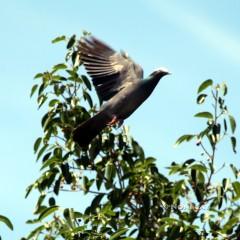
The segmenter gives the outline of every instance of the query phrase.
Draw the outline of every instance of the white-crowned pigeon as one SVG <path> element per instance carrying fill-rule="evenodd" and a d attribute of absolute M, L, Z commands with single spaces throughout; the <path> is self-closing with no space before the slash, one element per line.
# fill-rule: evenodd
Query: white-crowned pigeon
<path fill-rule="evenodd" d="M 126 53 L 122 52 L 118 53 L 110 47 L 98 39 L 92 36 L 88 36 L 81 39 L 79 43 L 79 52 L 80 58 L 87 72 L 90 76 L 99 98 L 102 104 L 100 109 L 97 114 L 79 125 L 73 132 L 73 140 L 78 143 L 82 147 L 87 146 L 106 126 L 115 124 L 116 123 L 121 123 L 133 113 L 150 95 L 161 78 L 169 73 L 166 69 L 160 68 L 152 72 L 147 78 L 143 79 L 143 70 L 140 65 L 136 64 Z"/>

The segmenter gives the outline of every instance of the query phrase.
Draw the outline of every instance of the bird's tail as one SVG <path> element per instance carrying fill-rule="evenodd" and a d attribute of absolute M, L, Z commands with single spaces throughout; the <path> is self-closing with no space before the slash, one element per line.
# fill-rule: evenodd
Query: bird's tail
<path fill-rule="evenodd" d="M 111 121 L 111 119 L 105 112 L 101 111 L 96 114 L 96 115 L 89 119 L 84 122 L 77 127 L 73 132 L 73 140 L 78 143 L 80 147 L 86 147 L 93 139 L 94 138 L 104 129 L 109 121 Z"/>

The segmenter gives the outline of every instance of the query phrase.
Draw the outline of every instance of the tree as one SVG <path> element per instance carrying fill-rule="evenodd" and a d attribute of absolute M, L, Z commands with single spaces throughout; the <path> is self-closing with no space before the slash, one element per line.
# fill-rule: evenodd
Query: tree
<path fill-rule="evenodd" d="M 226 83 L 216 84 L 210 79 L 203 82 L 198 89 L 197 104 L 213 103 L 205 105 L 208 110 L 196 114 L 195 117 L 200 118 L 207 124 L 198 133 L 182 135 L 176 142 L 177 146 L 184 142 L 195 141 L 197 147 L 202 153 L 201 158 L 195 157 L 180 163 L 172 162 L 168 168 L 170 175 L 174 175 L 174 180 L 163 175 L 156 166 L 156 158 L 145 156 L 144 151 L 135 139 L 129 135 L 127 126 L 120 129 L 108 127 L 87 147 L 83 149 L 73 142 L 71 134 L 74 128 L 94 114 L 98 106 L 92 98 L 92 85 L 88 78 L 81 74 L 81 64 L 77 49 L 78 42 L 75 35 L 68 39 L 64 36 L 58 37 L 51 42 L 55 43 L 62 41 L 66 42 L 67 50 L 65 62 L 56 65 L 49 71 L 36 74 L 35 79 L 39 82 L 32 87 L 31 96 L 37 94 L 38 107 L 44 109 L 45 113 L 41 121 L 43 136 L 38 138 L 34 144 L 34 151 L 41 164 L 41 175 L 27 189 L 26 198 L 33 189 L 38 191 L 39 196 L 34 213 L 36 217 L 32 220 L 28 220 L 28 224 L 37 224 L 37 226 L 25 239 L 128 239 L 237 239 L 240 235 L 240 214 L 239 201 L 240 195 L 239 170 L 233 164 L 229 165 L 233 172 L 233 178 L 220 177 L 220 183 L 213 180 L 221 169 L 216 169 L 216 153 L 220 142 L 230 140 L 232 145 L 232 149 L 236 154 L 236 139 L 234 135 L 236 127 L 235 119 L 228 110 L 225 100 L 227 93 L 227 87 Z M 62 209 L 57 203 L 57 197 L 64 191 L 81 191 L 85 194 L 93 196 L 91 202 L 82 213 L 77 209 L 68 208 Z"/>

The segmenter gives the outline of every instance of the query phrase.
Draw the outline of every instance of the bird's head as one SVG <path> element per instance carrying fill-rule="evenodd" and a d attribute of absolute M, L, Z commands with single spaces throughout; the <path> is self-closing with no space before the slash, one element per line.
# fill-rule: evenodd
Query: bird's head
<path fill-rule="evenodd" d="M 158 68 L 154 70 L 151 74 L 152 77 L 156 77 L 160 79 L 162 77 L 166 75 L 167 75 L 171 74 L 168 69 L 167 69 L 163 67 L 159 68 Z"/>

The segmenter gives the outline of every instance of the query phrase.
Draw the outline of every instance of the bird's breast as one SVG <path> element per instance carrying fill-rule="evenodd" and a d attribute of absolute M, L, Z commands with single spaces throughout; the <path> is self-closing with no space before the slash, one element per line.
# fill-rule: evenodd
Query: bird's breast
<path fill-rule="evenodd" d="M 148 95 L 143 89 L 141 84 L 137 83 L 138 84 L 133 84 L 129 87 L 125 88 L 119 92 L 112 98 L 108 101 L 105 107 L 110 114 L 113 115 L 117 116 L 118 119 L 125 119 L 131 115 L 145 100 L 148 96 Z"/>

